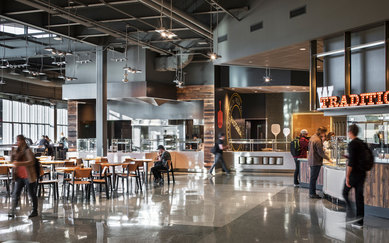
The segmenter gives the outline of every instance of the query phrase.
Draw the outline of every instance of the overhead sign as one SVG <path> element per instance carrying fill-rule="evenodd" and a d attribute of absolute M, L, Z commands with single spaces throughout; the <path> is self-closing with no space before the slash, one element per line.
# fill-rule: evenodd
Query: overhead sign
<path fill-rule="evenodd" d="M 341 97 L 336 96 L 322 97 L 320 99 L 320 108 L 323 109 L 341 108 L 350 107 L 376 106 L 379 105 L 389 105 L 389 91 L 383 91 L 379 92 L 375 92 L 358 94 L 344 95 Z"/>

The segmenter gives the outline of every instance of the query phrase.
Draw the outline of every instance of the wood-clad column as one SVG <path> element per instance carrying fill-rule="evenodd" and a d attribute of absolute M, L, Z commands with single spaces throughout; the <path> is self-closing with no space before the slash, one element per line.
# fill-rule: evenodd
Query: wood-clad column
<path fill-rule="evenodd" d="M 317 50 L 317 41 L 313 39 L 310 43 L 310 111 L 315 111 L 317 108 L 317 56 L 316 58 Z"/>
<path fill-rule="evenodd" d="M 203 113 L 204 121 L 204 166 L 210 166 L 213 162 L 213 154 L 210 152 L 212 147 L 214 146 L 215 137 L 214 132 L 215 134 L 215 129 L 214 125 L 215 121 L 214 90 L 214 85 L 194 85 L 192 86 L 186 86 L 181 89 L 177 89 L 177 99 L 183 101 L 202 100 L 204 103 L 204 109 Z"/>
<path fill-rule="evenodd" d="M 345 32 L 344 37 L 344 54 L 345 74 L 345 85 L 344 94 L 346 95 L 350 95 L 351 93 L 351 33 L 349 32 Z"/>
<path fill-rule="evenodd" d="M 69 152 L 73 152 L 77 151 L 77 147 L 78 127 L 78 102 L 76 101 L 68 101 L 68 147 Z"/>

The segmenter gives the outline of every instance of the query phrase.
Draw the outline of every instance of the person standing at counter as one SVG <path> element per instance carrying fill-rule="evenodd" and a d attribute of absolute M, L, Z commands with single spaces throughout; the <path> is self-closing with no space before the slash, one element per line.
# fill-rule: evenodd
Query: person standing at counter
<path fill-rule="evenodd" d="M 294 158 L 295 164 L 296 166 L 294 174 L 294 186 L 297 187 L 298 187 L 300 183 L 299 182 L 300 164 L 300 158 L 307 158 L 308 144 L 309 146 L 308 132 L 306 129 L 302 129 L 300 135 L 300 137 L 295 138 L 298 139 L 298 149 L 297 154 L 293 156 Z"/>
<path fill-rule="evenodd" d="M 352 227 L 360 229 L 363 227 L 364 209 L 364 186 L 366 175 L 366 171 L 362 169 L 363 167 L 362 163 L 365 162 L 362 158 L 368 157 L 363 153 L 367 153 L 368 148 L 363 141 L 358 138 L 359 129 L 357 125 L 354 124 L 349 126 L 348 131 L 348 135 L 351 141 L 348 145 L 348 161 L 346 175 L 346 179 L 343 191 L 343 196 L 346 202 L 347 211 L 351 209 L 351 204 L 349 198 L 349 192 L 354 186 L 355 190 L 356 211 L 357 221 L 351 225 Z"/>
<path fill-rule="evenodd" d="M 309 196 L 310 198 L 315 199 L 321 198 L 320 196 L 316 194 L 316 185 L 317 179 L 320 173 L 321 168 L 323 164 L 323 159 L 326 159 L 331 162 L 330 158 L 325 154 L 323 146 L 323 141 L 326 136 L 327 130 L 325 127 L 320 127 L 314 135 L 310 138 L 309 142 L 308 151 L 309 151 L 308 158 L 308 163 L 310 167 L 310 171 L 311 175 L 310 174 Z"/>
<path fill-rule="evenodd" d="M 227 175 L 231 173 L 229 171 L 226 167 L 225 162 L 223 158 L 223 151 L 225 150 L 224 141 L 225 137 L 224 133 L 220 133 L 222 134 L 219 134 L 219 138 L 215 144 L 215 146 L 213 147 L 211 152 L 215 155 L 215 158 L 214 163 L 211 168 L 209 172 L 209 175 L 213 176 L 212 175 L 213 170 L 218 162 L 220 162 L 223 169 L 226 173 Z"/>

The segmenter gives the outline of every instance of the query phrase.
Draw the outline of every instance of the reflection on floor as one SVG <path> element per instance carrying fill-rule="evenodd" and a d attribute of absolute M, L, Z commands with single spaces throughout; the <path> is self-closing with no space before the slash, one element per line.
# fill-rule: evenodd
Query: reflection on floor
<path fill-rule="evenodd" d="M 291 175 L 275 174 L 260 174 L 218 175 L 210 179 L 200 174 L 178 174 L 175 186 L 151 187 L 142 193 L 123 194 L 120 188 L 113 198 L 108 200 L 103 196 L 97 198 L 96 202 L 87 202 L 79 200 L 74 203 L 64 200 L 55 201 L 46 197 L 40 200 L 40 208 L 41 216 L 31 220 L 27 218 L 29 207 L 25 205 L 24 199 L 17 218 L 7 219 L 10 202 L 3 191 L 0 197 L 0 229 L 1 241 L 16 240 L 39 242 L 191 242 L 360 242 L 383 242 L 389 238 L 389 220 L 367 217 L 364 230 L 353 230 L 345 222 L 345 211 L 324 200 L 308 200 L 307 189 L 297 189 L 292 187 L 292 179 Z"/>

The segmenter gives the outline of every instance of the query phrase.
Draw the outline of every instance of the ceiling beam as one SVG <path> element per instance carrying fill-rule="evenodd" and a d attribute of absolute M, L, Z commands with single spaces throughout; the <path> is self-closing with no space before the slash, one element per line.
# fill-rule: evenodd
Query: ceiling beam
<path fill-rule="evenodd" d="M 87 27 L 96 29 L 98 31 L 103 33 L 108 34 L 113 37 L 118 38 L 129 39 L 127 40 L 136 45 L 140 45 L 148 48 L 153 51 L 157 52 L 161 54 L 165 54 L 174 55 L 171 52 L 138 40 L 132 37 L 128 36 L 124 33 L 120 31 L 115 30 L 104 25 L 94 20 L 88 18 L 68 11 L 62 7 L 51 4 L 50 5 L 46 2 L 41 0 L 33 0 L 35 1 L 27 0 L 16 0 L 16 1 L 35 8 L 43 10 L 51 14 L 60 14 L 60 17 L 75 22 L 77 22 Z"/>
<path fill-rule="evenodd" d="M 162 14 L 170 18 L 170 17 L 175 21 L 189 28 L 193 31 L 209 39 L 213 38 L 212 32 L 211 32 L 210 28 L 204 25 L 199 21 L 193 17 L 186 13 L 174 7 L 170 8 L 170 5 L 166 3 L 159 0 L 139 0 L 139 3 L 140 2 L 157 12 L 161 12 L 161 5 L 162 7 Z"/>
<path fill-rule="evenodd" d="M 239 18 L 229 10 L 228 10 L 221 5 L 221 4 L 214 0 L 206 0 L 211 6 L 217 10 L 221 10 L 228 14 L 230 16 L 239 21 L 242 19 Z"/>
<path fill-rule="evenodd" d="M 102 3 L 94 3 L 92 4 L 84 4 L 68 6 L 63 7 L 63 8 L 68 10 L 71 9 L 78 9 L 96 7 L 100 7 L 105 5 Z M 31 9 L 29 10 L 16 11 L 5 13 L 3 14 L 6 15 L 10 15 L 8 16 L 15 15 L 27 14 L 36 13 L 45 12 L 44 10 L 40 9 Z M 110 2 L 111 5 L 118 5 L 127 4 L 136 3 L 139 1 L 137 0 L 121 0 L 123 1 L 118 1 Z"/>
<path fill-rule="evenodd" d="M 132 17 L 128 18 L 121 18 L 113 19 L 101 20 L 97 22 L 104 23 L 110 23 L 126 21 L 134 21 L 138 19 L 134 18 L 131 18 Z M 78 23 L 72 22 L 74 23 L 64 23 L 47 25 L 45 26 L 49 28 L 61 27 L 72 26 L 80 25 L 82 24 Z M 139 17 L 139 19 L 144 20 L 157 19 L 161 17 L 162 16 L 145 16 L 143 17 Z"/>

